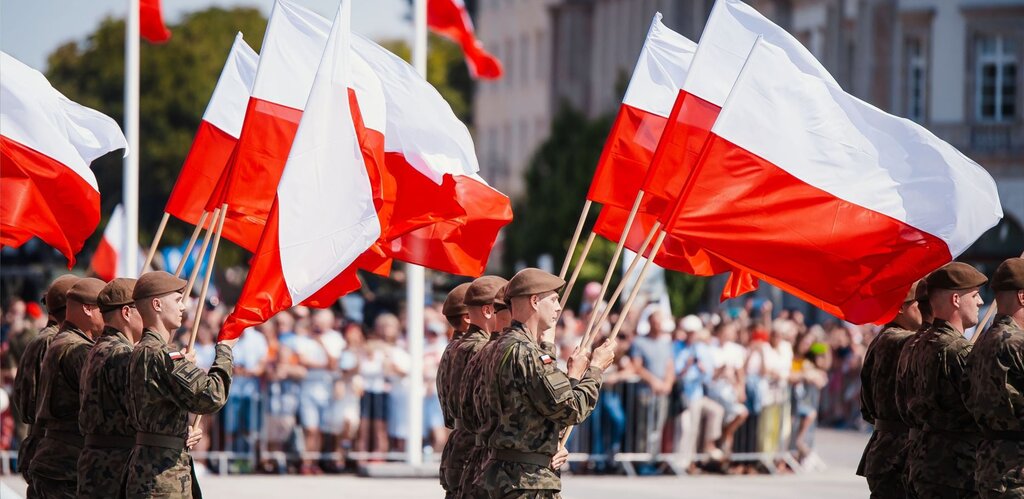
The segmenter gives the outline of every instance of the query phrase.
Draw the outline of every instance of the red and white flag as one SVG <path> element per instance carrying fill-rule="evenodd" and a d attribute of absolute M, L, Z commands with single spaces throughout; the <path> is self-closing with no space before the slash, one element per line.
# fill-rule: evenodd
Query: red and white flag
<path fill-rule="evenodd" d="M 92 161 L 114 150 L 127 148 L 127 142 L 118 125 L 106 115 L 73 102 L 52 87 L 43 75 L 5 53 L 0 52 L 0 190 L 0 245 L 18 247 L 33 237 L 38 237 L 61 252 L 72 266 L 86 239 L 95 231 L 100 219 L 100 197 L 95 176 L 89 167 Z"/>
<path fill-rule="evenodd" d="M 278 312 L 300 303 L 331 285 L 379 237 L 381 229 L 374 204 L 372 189 L 351 117 L 349 91 L 353 78 L 350 45 L 349 0 L 342 0 L 316 75 L 276 193 L 276 201 L 258 250 L 252 261 L 249 275 L 236 307 L 221 330 L 220 339 L 237 338 L 246 327 L 264 322 Z"/>
<path fill-rule="evenodd" d="M 140 0 L 140 35 L 146 40 L 152 43 L 163 43 L 169 40 L 171 36 L 171 32 L 165 26 L 163 19 L 160 0 Z"/>
<path fill-rule="evenodd" d="M 241 130 L 258 62 L 258 56 L 243 40 L 242 34 L 238 33 L 235 39 L 182 168 L 165 208 L 166 212 L 186 222 L 197 224 L 238 140 Z"/>
<path fill-rule="evenodd" d="M 104 281 L 109 281 L 118 277 L 126 277 L 130 275 L 127 271 L 125 260 L 120 253 L 124 247 L 123 243 L 125 232 L 125 218 L 123 206 L 119 203 L 114 209 L 105 227 L 103 235 L 91 260 L 90 267 L 93 273 Z M 145 271 L 142 267 L 145 261 L 145 256 L 141 248 L 136 245 L 139 256 L 137 260 L 139 267 L 139 272 L 133 275 L 140 275 Z"/>
<path fill-rule="evenodd" d="M 669 231 L 838 316 L 855 323 L 880 322 L 892 318 L 913 282 L 962 253 L 1003 216 L 994 181 L 983 168 L 919 125 L 887 114 L 845 92 L 830 78 L 824 78 L 814 68 L 800 65 L 785 50 L 761 39 L 752 50 L 717 119 L 685 191 L 671 217 Z"/>
<path fill-rule="evenodd" d="M 353 39 L 353 50 L 372 70 L 380 82 L 386 102 L 386 129 L 384 135 L 384 154 L 387 170 L 393 178 L 397 189 L 389 232 L 390 252 L 396 259 L 459 275 L 477 276 L 483 272 L 500 229 L 512 220 L 511 203 L 505 195 L 489 186 L 477 173 L 479 167 L 471 135 L 440 94 L 406 62 L 373 42 L 357 35 Z"/>
<path fill-rule="evenodd" d="M 485 50 L 482 43 L 476 37 L 472 21 L 463 0 L 429 0 L 427 6 L 427 23 L 429 28 L 439 34 L 459 44 L 466 58 L 466 62 L 471 74 L 474 78 L 491 79 L 499 79 L 503 74 L 503 69 L 500 61 L 494 56 Z"/>

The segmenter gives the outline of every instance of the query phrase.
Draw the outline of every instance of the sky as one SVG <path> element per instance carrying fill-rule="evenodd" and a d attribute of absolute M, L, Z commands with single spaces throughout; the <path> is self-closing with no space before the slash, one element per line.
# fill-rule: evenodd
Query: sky
<path fill-rule="evenodd" d="M 0 49 L 37 70 L 45 71 L 46 57 L 60 45 L 73 40 L 82 40 L 95 30 L 101 20 L 107 16 L 123 17 L 129 0 L 0 0 Z M 353 0 L 353 31 L 375 39 L 411 39 L 412 26 L 407 18 L 410 10 L 408 0 Z M 274 0 L 162 0 L 165 22 L 173 24 L 179 21 L 184 13 L 204 9 L 211 6 L 231 7 L 236 6 L 255 6 L 268 16 Z M 340 0 L 292 0 L 332 19 Z"/>

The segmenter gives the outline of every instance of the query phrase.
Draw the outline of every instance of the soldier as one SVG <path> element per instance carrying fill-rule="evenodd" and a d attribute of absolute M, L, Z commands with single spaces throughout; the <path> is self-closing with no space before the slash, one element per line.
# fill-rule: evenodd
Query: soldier
<path fill-rule="evenodd" d="M 977 496 L 974 482 L 975 454 L 979 437 L 977 426 L 963 402 L 965 381 L 964 371 L 971 344 L 963 335 L 964 330 L 977 324 L 979 307 L 983 304 L 978 288 L 988 280 L 985 276 L 969 265 L 953 261 L 925 278 L 934 318 L 933 326 L 908 345 L 906 372 L 896 403 L 905 405 L 906 423 L 920 431 L 911 438 L 913 442 L 908 451 L 907 462 L 910 493 L 920 498 L 956 498 Z"/>
<path fill-rule="evenodd" d="M 448 402 L 448 409 L 455 420 L 454 429 L 446 442 L 442 455 L 442 461 L 446 476 L 444 480 L 448 487 L 449 494 L 454 497 L 462 496 L 461 488 L 463 472 L 470 452 L 475 443 L 474 433 L 466 429 L 464 419 L 465 407 L 460 396 L 463 384 L 467 382 L 466 369 L 469 361 L 488 341 L 496 326 L 496 311 L 493 303 L 498 290 L 508 282 L 499 276 L 484 276 L 477 279 L 466 289 L 463 302 L 466 307 L 470 324 L 467 330 L 449 352 L 449 360 L 446 367 L 450 382 L 446 389 Z"/>
<path fill-rule="evenodd" d="M 965 403 L 981 429 L 982 439 L 978 446 L 976 456 L 975 481 L 981 498 L 1024 498 L 1024 329 L 1024 258 L 1013 258 L 1003 262 L 992 275 L 991 288 L 996 294 L 997 314 L 992 326 L 977 340 L 967 360 L 967 377 L 970 389 L 966 391 Z"/>
<path fill-rule="evenodd" d="M 39 376 L 38 408 L 36 418 L 46 426 L 45 436 L 41 439 L 29 468 L 35 491 L 43 498 L 76 498 L 77 480 L 77 462 L 84 443 L 78 424 L 80 405 L 79 389 L 81 372 L 90 349 L 103 329 L 103 319 L 97 304 L 98 295 L 106 283 L 96 278 L 84 278 L 75 283 L 66 293 L 66 320 L 45 354 Z"/>
<path fill-rule="evenodd" d="M 186 439 L 189 434 L 188 413 L 209 414 L 220 409 L 226 403 L 232 370 L 232 348 L 238 339 L 218 341 L 214 362 L 207 375 L 194 364 L 194 352 L 172 351 L 168 344 L 173 331 L 180 327 L 185 309 L 182 292 L 187 282 L 164 272 L 148 272 L 139 278 L 132 295 L 144 326 L 142 337 L 131 353 L 128 370 L 128 405 L 129 415 L 136 430 L 135 442 L 124 473 L 125 493 L 127 497 L 164 497 L 179 498 L 202 497 L 195 477 Z"/>
<path fill-rule="evenodd" d="M 445 426 L 451 430 L 455 430 L 455 421 L 454 410 L 451 403 L 451 387 L 454 377 L 460 374 L 450 370 L 454 353 L 463 335 L 469 327 L 468 307 L 464 303 L 465 294 L 472 283 L 464 283 L 453 288 L 446 298 L 441 310 L 453 328 L 453 334 L 439 361 L 435 383 L 438 397 L 441 407 Z M 446 492 L 446 497 L 457 497 L 458 482 L 449 483 L 448 476 L 455 473 L 454 468 L 450 473 L 448 469 L 450 458 L 450 439 L 446 443 L 441 456 L 439 479 L 442 487 Z"/>
<path fill-rule="evenodd" d="M 493 498 L 526 497 L 558 497 L 561 486 L 558 470 L 569 455 L 559 444 L 560 436 L 567 426 L 581 423 L 592 411 L 597 401 L 603 371 L 613 362 L 615 339 L 609 339 L 590 355 L 587 350 L 577 349 L 569 359 L 566 374 L 557 369 L 553 355 L 541 348 L 541 343 L 553 343 L 555 326 L 561 311 L 558 291 L 566 282 L 542 270 L 529 268 L 520 272 L 507 284 L 506 299 L 511 302 L 512 325 L 498 340 L 495 347 L 501 355 L 490 359 L 497 361 L 486 365 L 484 377 L 487 404 L 500 416 L 487 442 L 492 452 L 476 482 Z"/>
<path fill-rule="evenodd" d="M 45 427 L 36 421 L 39 370 L 46 351 L 65 320 L 66 304 L 66 293 L 80 278 L 67 274 L 57 278 L 52 282 L 43 299 L 48 311 L 49 318 L 47 325 L 28 343 L 19 363 L 15 379 L 12 400 L 23 423 L 30 426 L 28 435 L 19 445 L 18 471 L 21 472 L 27 484 L 26 499 L 38 497 L 36 493 L 28 470 L 38 444 L 45 432 Z"/>
<path fill-rule="evenodd" d="M 862 388 L 861 392 L 862 416 L 866 421 L 874 426 L 874 431 L 864 451 L 857 474 L 866 477 L 872 498 L 905 498 L 904 470 L 906 458 L 905 450 L 909 428 L 902 419 L 897 408 L 895 392 L 898 359 L 903 346 L 921 327 L 922 319 L 917 300 L 918 288 L 923 284 L 919 281 L 912 285 L 896 317 L 885 326 L 867 350 L 861 372 Z"/>

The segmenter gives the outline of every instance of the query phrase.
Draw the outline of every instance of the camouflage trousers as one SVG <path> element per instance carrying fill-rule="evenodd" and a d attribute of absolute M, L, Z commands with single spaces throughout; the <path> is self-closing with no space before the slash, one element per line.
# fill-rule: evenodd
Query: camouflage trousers
<path fill-rule="evenodd" d="M 871 492 L 870 499 L 904 499 L 908 497 L 904 473 L 900 470 L 882 474 L 867 476 L 866 478 Z"/>
<path fill-rule="evenodd" d="M 40 437 L 30 433 L 26 438 L 22 440 L 19 446 L 18 456 L 18 466 L 17 471 L 21 473 L 27 484 L 26 499 L 34 499 L 40 496 L 35 491 L 33 485 L 33 481 L 30 473 L 28 472 L 31 461 L 36 449 Z"/>
<path fill-rule="evenodd" d="M 940 484 L 929 482 L 914 481 L 909 485 L 912 487 L 914 497 L 921 499 L 976 499 L 980 497 L 976 490 L 970 489 L 960 489 Z"/>
<path fill-rule="evenodd" d="M 1024 499 L 1024 442 L 1004 440 L 986 440 L 979 444 L 977 454 L 977 466 L 975 472 L 975 482 L 979 490 L 980 496 L 985 499 Z"/>
<path fill-rule="evenodd" d="M 488 494 L 486 490 L 476 484 L 476 480 L 482 473 L 489 454 L 488 447 L 475 447 L 470 451 L 463 474 L 461 486 L 462 497 L 466 499 L 488 499 Z"/>
<path fill-rule="evenodd" d="M 476 481 L 476 485 L 486 490 L 490 499 L 533 498 L 558 498 L 561 487 L 560 475 L 549 467 L 542 467 L 537 465 L 488 459 L 484 469 Z"/>
<path fill-rule="evenodd" d="M 75 481 L 61 480 L 56 480 L 43 477 L 37 475 L 33 477 L 33 485 L 35 496 L 42 499 L 73 499 L 77 497 L 76 492 L 76 485 Z"/>
<path fill-rule="evenodd" d="M 195 478 L 191 456 L 184 450 L 177 450 L 158 447 L 135 445 L 124 471 L 124 497 L 129 499 L 144 498 L 179 499 L 200 499 L 202 496 Z"/>
<path fill-rule="evenodd" d="M 116 498 L 121 491 L 123 473 L 131 453 L 131 449 L 119 448 L 96 448 L 87 446 L 83 449 L 78 462 L 78 496 L 85 498 Z"/>
<path fill-rule="evenodd" d="M 475 436 L 471 433 L 461 429 L 457 429 L 452 432 L 447 441 L 442 452 L 440 467 L 440 482 L 448 497 L 461 497 L 461 491 L 462 478 L 469 452 L 473 447 Z"/>

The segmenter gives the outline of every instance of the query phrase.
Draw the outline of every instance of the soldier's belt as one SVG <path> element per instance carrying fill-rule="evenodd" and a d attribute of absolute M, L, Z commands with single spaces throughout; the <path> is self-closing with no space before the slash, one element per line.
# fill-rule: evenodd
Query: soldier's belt
<path fill-rule="evenodd" d="M 980 435 L 977 431 L 961 430 L 944 430 L 936 429 L 925 426 L 921 432 L 936 435 L 951 439 L 968 442 L 976 442 L 980 439 Z"/>
<path fill-rule="evenodd" d="M 876 431 L 880 431 L 903 434 L 903 433 L 907 433 L 911 430 L 907 425 L 900 421 L 890 420 L 876 419 L 874 427 Z"/>
<path fill-rule="evenodd" d="M 136 439 L 133 437 L 118 435 L 89 434 L 85 436 L 85 447 L 95 448 L 131 449 L 136 444 Z"/>
<path fill-rule="evenodd" d="M 986 430 L 981 432 L 984 439 L 991 440 L 1016 441 L 1024 441 L 1024 431 L 992 431 Z"/>
<path fill-rule="evenodd" d="M 152 433 L 142 432 L 138 432 L 135 437 L 135 445 L 155 447 L 159 447 L 174 450 L 182 450 L 185 446 L 185 439 L 181 437 Z"/>
<path fill-rule="evenodd" d="M 47 428 L 45 432 L 45 437 L 55 440 L 80 448 L 84 446 L 84 437 L 78 433 Z"/>
<path fill-rule="evenodd" d="M 508 449 L 497 449 L 493 451 L 493 458 L 496 460 L 529 464 L 545 467 L 550 466 L 552 456 L 544 454 L 524 452 Z"/>
<path fill-rule="evenodd" d="M 454 421 L 454 430 L 459 431 L 466 431 L 466 429 L 461 419 L 456 418 Z"/>

